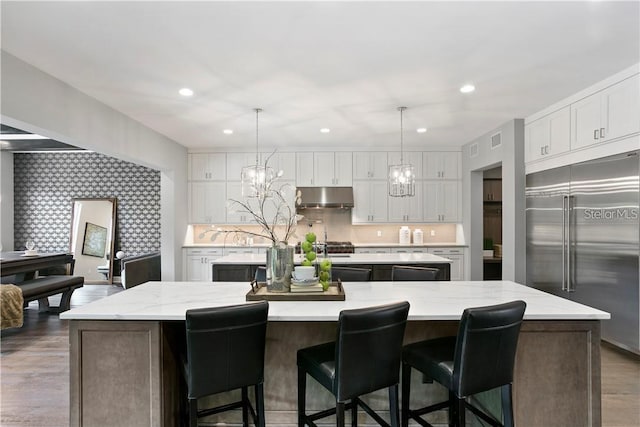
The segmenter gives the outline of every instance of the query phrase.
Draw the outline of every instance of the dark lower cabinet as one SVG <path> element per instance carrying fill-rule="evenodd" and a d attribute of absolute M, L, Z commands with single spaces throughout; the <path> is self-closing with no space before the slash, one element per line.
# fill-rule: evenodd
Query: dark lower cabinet
<path fill-rule="evenodd" d="M 212 266 L 212 273 L 213 281 L 243 281 L 250 282 L 253 278 L 258 265 L 240 265 L 218 264 L 213 263 Z M 372 281 L 390 281 L 392 268 L 394 264 L 341 264 L 333 262 L 335 266 L 353 267 L 360 268 L 372 269 Z M 437 277 L 437 280 L 447 281 L 450 280 L 450 264 L 427 264 L 411 264 L 411 266 L 438 268 L 440 271 Z"/>

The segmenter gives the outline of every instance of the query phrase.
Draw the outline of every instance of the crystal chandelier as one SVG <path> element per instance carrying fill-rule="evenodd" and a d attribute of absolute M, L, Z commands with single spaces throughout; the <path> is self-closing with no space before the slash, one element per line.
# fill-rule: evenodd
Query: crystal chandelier
<path fill-rule="evenodd" d="M 403 160 L 403 112 L 408 107 L 398 107 L 398 111 L 400 111 L 400 164 L 389 166 L 388 184 L 389 192 L 389 196 L 396 197 L 411 197 L 415 196 L 415 176 L 414 167 L 410 164 L 405 164 Z"/>
<path fill-rule="evenodd" d="M 266 164 L 260 164 L 259 160 L 258 141 L 258 116 L 262 109 L 258 108 L 254 109 L 256 113 L 256 151 L 255 164 L 243 167 L 241 173 L 242 195 L 245 198 L 265 198 L 267 194 L 269 185 L 273 180 L 275 176 L 275 171 Z"/>

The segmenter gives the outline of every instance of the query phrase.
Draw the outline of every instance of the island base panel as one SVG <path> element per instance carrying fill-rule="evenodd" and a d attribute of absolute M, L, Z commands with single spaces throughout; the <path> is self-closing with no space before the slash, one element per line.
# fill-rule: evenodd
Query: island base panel
<path fill-rule="evenodd" d="M 79 415 L 91 413 L 95 406 L 98 414 L 118 414 L 118 418 L 100 419 L 101 426 L 121 426 L 129 408 L 121 403 L 134 400 L 137 405 L 147 405 L 148 411 L 139 406 L 130 412 L 132 417 L 147 416 L 139 425 L 174 425 L 179 408 L 180 382 L 175 370 L 177 349 L 182 343 L 182 322 L 71 321 L 71 418 L 73 426 L 92 425 Z M 548 425 L 600 427 L 600 321 L 525 321 L 522 328 L 516 360 L 514 388 L 514 406 L 517 425 L 521 427 Z M 265 365 L 265 402 L 267 426 L 284 427 L 297 425 L 297 380 L 296 353 L 298 349 L 334 340 L 336 332 L 336 322 L 269 322 L 267 330 L 267 343 Z M 458 321 L 409 321 L 405 335 L 405 343 L 456 334 Z M 424 383 L 421 374 L 412 372 L 412 406 L 417 407 L 426 402 L 434 402 L 446 399 L 447 391 L 436 383 Z M 312 379 L 308 377 L 307 404 L 309 412 L 335 406 L 333 396 Z M 380 411 L 384 417 L 388 416 L 388 396 L 383 390 L 366 396 L 364 400 Z M 205 424 L 219 421 L 234 425 L 241 422 L 238 412 L 215 415 L 203 420 Z M 231 401 L 238 393 L 225 393 L 207 399 L 206 405 Z M 484 399 L 487 406 L 499 409 L 499 395 L 489 393 L 478 398 Z M 94 367 L 93 357 L 109 363 L 110 368 L 85 373 Z M 446 424 L 446 410 L 431 418 L 434 423 Z M 363 413 L 360 418 L 362 426 L 376 425 Z M 83 396 L 95 392 L 102 397 L 83 401 Z M 324 425 L 333 425 L 330 417 Z M 151 386 L 140 387 L 139 383 Z"/>

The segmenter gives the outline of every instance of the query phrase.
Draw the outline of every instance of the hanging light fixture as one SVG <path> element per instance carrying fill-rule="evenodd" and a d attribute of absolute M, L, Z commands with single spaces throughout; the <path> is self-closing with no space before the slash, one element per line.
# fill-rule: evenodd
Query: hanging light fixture
<path fill-rule="evenodd" d="M 408 107 L 398 107 L 398 111 L 400 111 L 400 164 L 389 166 L 388 184 L 389 192 L 389 196 L 396 197 L 411 197 L 415 196 L 415 176 L 414 167 L 410 164 L 405 164 L 403 157 L 403 113 Z"/>
<path fill-rule="evenodd" d="M 264 165 L 259 163 L 258 138 L 258 115 L 263 110 L 259 108 L 255 108 L 256 116 L 256 151 L 255 164 L 243 167 L 241 172 L 242 194 L 243 198 L 264 198 L 266 195 L 268 190 L 268 186 L 273 180 L 275 176 L 275 172 L 272 168 L 268 167 L 266 163 Z"/>

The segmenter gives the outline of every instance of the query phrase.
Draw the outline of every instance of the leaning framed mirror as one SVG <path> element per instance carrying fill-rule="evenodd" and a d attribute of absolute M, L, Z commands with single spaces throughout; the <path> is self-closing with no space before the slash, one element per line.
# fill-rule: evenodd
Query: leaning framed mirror
<path fill-rule="evenodd" d="M 70 243 L 70 252 L 74 257 L 75 262 L 74 275 L 84 276 L 85 280 L 106 280 L 113 284 L 113 270 L 117 203 L 116 198 L 74 198 L 72 202 L 72 217 Z"/>

